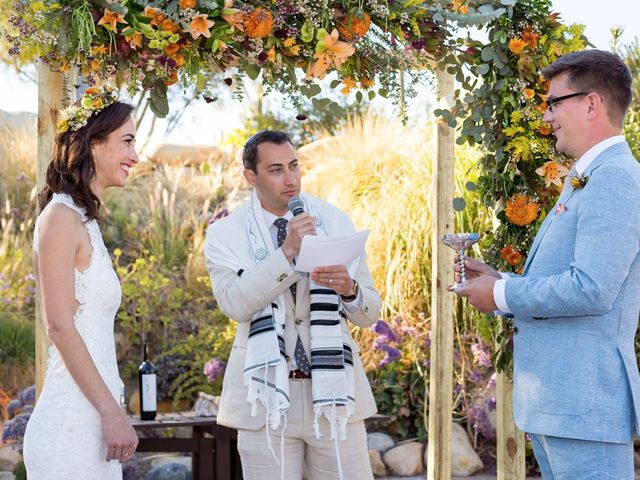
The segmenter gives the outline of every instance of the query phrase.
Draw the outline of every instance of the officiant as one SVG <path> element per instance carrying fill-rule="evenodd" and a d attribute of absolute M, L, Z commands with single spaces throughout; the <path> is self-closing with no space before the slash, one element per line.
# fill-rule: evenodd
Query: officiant
<path fill-rule="evenodd" d="M 237 330 L 224 379 L 218 423 L 238 430 L 238 446 L 245 480 L 301 479 L 305 468 L 309 479 L 371 479 L 364 419 L 376 413 L 376 405 L 359 356 L 359 347 L 350 334 L 348 322 L 367 328 L 378 319 L 381 303 L 363 254 L 350 265 L 329 265 L 315 268 L 309 275 L 296 272 L 295 261 L 305 235 L 341 236 L 355 233 L 355 228 L 346 214 L 327 202 L 301 191 L 300 163 L 289 135 L 283 132 L 264 130 L 252 136 L 245 144 L 242 157 L 245 179 L 253 188 L 250 198 L 226 217 L 211 224 L 207 232 L 205 247 L 206 263 L 219 309 L 237 323 Z M 290 211 L 288 202 L 296 197 L 299 206 Z"/>

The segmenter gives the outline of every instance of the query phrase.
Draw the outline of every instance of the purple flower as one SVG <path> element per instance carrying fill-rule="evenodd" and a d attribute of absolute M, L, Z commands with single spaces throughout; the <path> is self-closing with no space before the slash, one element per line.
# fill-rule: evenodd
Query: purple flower
<path fill-rule="evenodd" d="M 495 430 L 492 426 L 486 410 L 480 403 L 475 403 L 469 410 L 467 414 L 467 419 L 473 430 L 488 439 L 495 439 Z"/>
<path fill-rule="evenodd" d="M 398 341 L 397 335 L 393 331 L 389 325 L 384 321 L 384 320 L 380 319 L 374 324 L 373 328 L 374 332 L 381 336 L 386 337 L 393 341 L 397 343 Z"/>
<path fill-rule="evenodd" d="M 203 372 L 206 376 L 209 382 L 212 383 L 218 378 L 223 375 L 226 367 L 226 364 L 217 358 L 215 358 L 205 363 L 204 367 Z"/>
<path fill-rule="evenodd" d="M 7 405 L 7 413 L 9 418 L 13 418 L 22 408 L 23 406 L 19 399 L 12 399 Z"/>
<path fill-rule="evenodd" d="M 2 443 L 16 443 L 20 444 L 22 441 L 30 414 L 20 414 L 4 423 L 2 433 Z"/>
<path fill-rule="evenodd" d="M 486 402 L 487 405 L 490 410 L 495 410 L 496 408 L 496 399 L 495 395 L 493 396 L 491 396 Z"/>
<path fill-rule="evenodd" d="M 494 372 L 490 378 L 487 384 L 487 388 L 492 389 L 496 388 L 496 373 Z"/>
<path fill-rule="evenodd" d="M 474 356 L 474 362 L 483 367 L 491 367 L 491 354 L 488 352 L 486 344 L 482 340 L 477 343 L 471 344 L 471 350 Z"/>
<path fill-rule="evenodd" d="M 19 395 L 20 402 L 24 405 L 33 405 L 35 402 L 35 394 L 36 392 L 35 385 L 31 385 L 33 386 L 28 387 L 22 391 Z"/>
<path fill-rule="evenodd" d="M 385 357 L 378 363 L 378 367 L 380 368 L 388 364 L 401 357 L 401 352 L 397 349 L 388 345 L 384 345 L 381 349 L 385 351 L 386 353 Z"/>

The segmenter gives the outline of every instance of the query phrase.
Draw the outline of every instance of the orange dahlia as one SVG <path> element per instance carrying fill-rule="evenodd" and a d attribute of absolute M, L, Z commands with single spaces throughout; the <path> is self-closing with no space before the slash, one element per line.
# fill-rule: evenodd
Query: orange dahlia
<path fill-rule="evenodd" d="M 509 264 L 513 266 L 517 266 L 521 262 L 522 258 L 522 254 L 512 245 L 508 245 L 500 250 L 501 258 Z"/>
<path fill-rule="evenodd" d="M 526 195 L 520 194 L 516 194 L 507 200 L 505 210 L 506 216 L 511 223 L 518 226 L 525 226 L 531 223 L 537 218 L 539 207 L 536 201 L 532 198 Z"/>
<path fill-rule="evenodd" d="M 273 16 L 271 12 L 260 7 L 244 17 L 244 28 L 247 35 L 252 38 L 264 38 L 270 35 L 273 30 Z"/>
<path fill-rule="evenodd" d="M 511 52 L 516 55 L 520 55 L 522 54 L 524 49 L 527 45 L 527 43 L 521 39 L 517 38 L 516 38 L 509 41 L 508 47 Z"/>
<path fill-rule="evenodd" d="M 190 9 L 195 9 L 196 5 L 196 0 L 179 0 L 179 8 L 183 10 Z"/>
<path fill-rule="evenodd" d="M 359 17 L 355 14 L 348 15 L 344 18 L 339 19 L 337 27 L 341 37 L 347 41 L 351 41 L 355 35 L 362 37 L 366 34 L 370 27 L 370 17 L 368 13 L 365 12 Z"/>
<path fill-rule="evenodd" d="M 530 26 L 525 29 L 522 36 L 522 40 L 531 48 L 535 48 L 537 46 L 538 42 L 538 35 L 533 33 L 532 34 L 531 28 Z"/>

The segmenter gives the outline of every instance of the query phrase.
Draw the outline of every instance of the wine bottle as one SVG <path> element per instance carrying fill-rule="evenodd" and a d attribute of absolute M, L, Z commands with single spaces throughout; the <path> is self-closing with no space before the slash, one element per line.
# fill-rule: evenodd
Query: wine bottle
<path fill-rule="evenodd" d="M 154 420 L 157 412 L 157 390 L 156 367 L 148 360 L 148 351 L 146 342 L 143 346 L 143 362 L 139 367 L 140 412 L 140 416 L 141 420 Z"/>

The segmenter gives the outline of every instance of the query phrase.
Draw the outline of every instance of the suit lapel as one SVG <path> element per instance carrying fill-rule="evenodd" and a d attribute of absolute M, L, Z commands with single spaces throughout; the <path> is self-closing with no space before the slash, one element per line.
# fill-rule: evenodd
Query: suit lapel
<path fill-rule="evenodd" d="M 523 275 L 525 275 L 536 252 L 553 219 L 556 214 L 556 210 L 559 205 L 566 202 L 573 194 L 570 179 L 575 173 L 575 166 L 573 166 L 565 178 L 563 189 L 557 202 L 552 209 L 547 215 L 534 239 L 534 240 L 528 254 L 523 271 Z"/>

